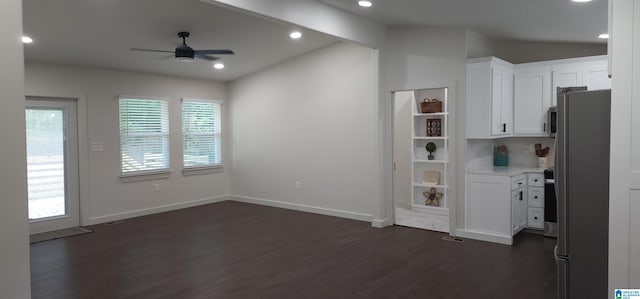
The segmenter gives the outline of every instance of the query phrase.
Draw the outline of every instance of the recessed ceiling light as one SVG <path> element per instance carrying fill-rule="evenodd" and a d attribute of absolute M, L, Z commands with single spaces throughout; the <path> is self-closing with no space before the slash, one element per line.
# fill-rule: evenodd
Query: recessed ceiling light
<path fill-rule="evenodd" d="M 224 64 L 220 63 L 216 63 L 212 66 L 216 69 L 224 69 L 225 65 L 224 67 Z"/>
<path fill-rule="evenodd" d="M 372 6 L 372 2 L 370 1 L 358 1 L 358 5 L 362 7 L 370 7 Z"/>
<path fill-rule="evenodd" d="M 296 31 L 290 33 L 290 38 L 293 39 L 297 39 L 301 38 L 302 34 L 300 33 L 302 32 Z"/>
<path fill-rule="evenodd" d="M 33 41 L 33 39 L 27 36 L 22 36 L 22 42 L 26 44 L 32 43 Z"/>
<path fill-rule="evenodd" d="M 572 0 L 572 2 L 576 2 L 581 3 L 591 2 L 593 0 Z"/>
<path fill-rule="evenodd" d="M 598 37 L 598 38 L 603 39 L 607 39 L 609 38 L 609 34 L 607 33 L 603 33 L 604 34 L 600 34 Z"/>

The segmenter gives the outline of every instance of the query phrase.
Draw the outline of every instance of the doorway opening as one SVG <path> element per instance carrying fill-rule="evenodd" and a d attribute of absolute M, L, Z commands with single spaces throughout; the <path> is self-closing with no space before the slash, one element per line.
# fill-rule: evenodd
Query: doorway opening
<path fill-rule="evenodd" d="M 78 151 L 76 101 L 67 99 L 56 99 L 32 97 L 27 97 L 25 115 L 26 125 L 28 200 L 30 228 L 31 234 L 79 226 Z"/>

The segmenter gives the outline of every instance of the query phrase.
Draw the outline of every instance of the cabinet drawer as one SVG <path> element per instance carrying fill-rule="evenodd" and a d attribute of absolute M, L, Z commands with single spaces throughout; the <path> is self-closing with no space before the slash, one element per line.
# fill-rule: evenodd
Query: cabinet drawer
<path fill-rule="evenodd" d="M 531 228 L 543 229 L 544 227 L 544 209 L 542 208 L 534 208 L 530 207 L 529 209 L 528 207 L 528 227 Z"/>
<path fill-rule="evenodd" d="M 529 187 L 528 190 L 528 206 L 530 207 L 534 207 L 543 208 L 544 206 L 544 187 Z"/>
<path fill-rule="evenodd" d="M 543 174 L 535 173 L 531 173 L 529 174 L 528 175 L 528 186 L 531 187 L 543 187 L 544 185 L 544 176 Z"/>
<path fill-rule="evenodd" d="M 511 178 L 511 182 L 512 186 L 511 190 L 515 190 L 527 186 L 527 179 L 526 175 L 519 175 Z"/>

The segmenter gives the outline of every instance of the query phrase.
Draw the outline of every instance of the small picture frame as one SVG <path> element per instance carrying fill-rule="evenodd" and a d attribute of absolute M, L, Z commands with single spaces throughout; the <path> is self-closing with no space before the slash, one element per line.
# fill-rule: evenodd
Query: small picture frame
<path fill-rule="evenodd" d="M 442 136 L 442 120 L 437 118 L 433 119 L 427 119 L 426 122 L 426 136 L 429 137 L 438 137 Z"/>

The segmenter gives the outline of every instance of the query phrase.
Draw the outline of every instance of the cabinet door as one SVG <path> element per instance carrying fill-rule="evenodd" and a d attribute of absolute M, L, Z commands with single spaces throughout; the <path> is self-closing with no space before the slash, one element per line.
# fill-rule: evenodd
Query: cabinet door
<path fill-rule="evenodd" d="M 512 192 L 511 200 L 512 216 L 512 235 L 514 235 L 524 228 L 526 225 L 527 209 L 526 202 L 526 189 L 522 188 Z"/>
<path fill-rule="evenodd" d="M 510 178 L 506 176 L 484 175 L 477 175 L 467 174 L 466 179 L 465 210 L 465 225 L 467 230 L 486 232 L 503 236 L 511 236 L 511 231 L 510 203 L 509 201 L 511 192 L 510 183 Z"/>
<path fill-rule="evenodd" d="M 494 66 L 492 69 L 491 101 L 492 109 L 492 135 L 496 136 L 507 135 L 511 134 L 512 130 L 513 88 L 513 73 L 504 67 L 498 66 Z"/>
<path fill-rule="evenodd" d="M 551 94 L 550 90 L 551 80 L 551 70 L 547 67 L 541 68 L 523 69 L 516 72 L 515 77 L 514 116 L 514 135 L 519 136 L 544 136 L 546 129 L 546 118 L 548 109 L 551 105 Z"/>
<path fill-rule="evenodd" d="M 570 64 L 566 64 L 554 66 L 552 69 L 552 96 L 551 105 L 556 107 L 557 103 L 557 87 L 566 87 L 581 86 L 582 82 L 582 73 L 580 64 L 576 63 L 572 63 Z"/>
<path fill-rule="evenodd" d="M 582 78 L 583 80 L 582 85 L 588 87 L 588 90 L 609 89 L 611 88 L 611 80 L 608 76 L 608 68 L 607 61 L 599 61 L 585 64 L 582 70 Z"/>

